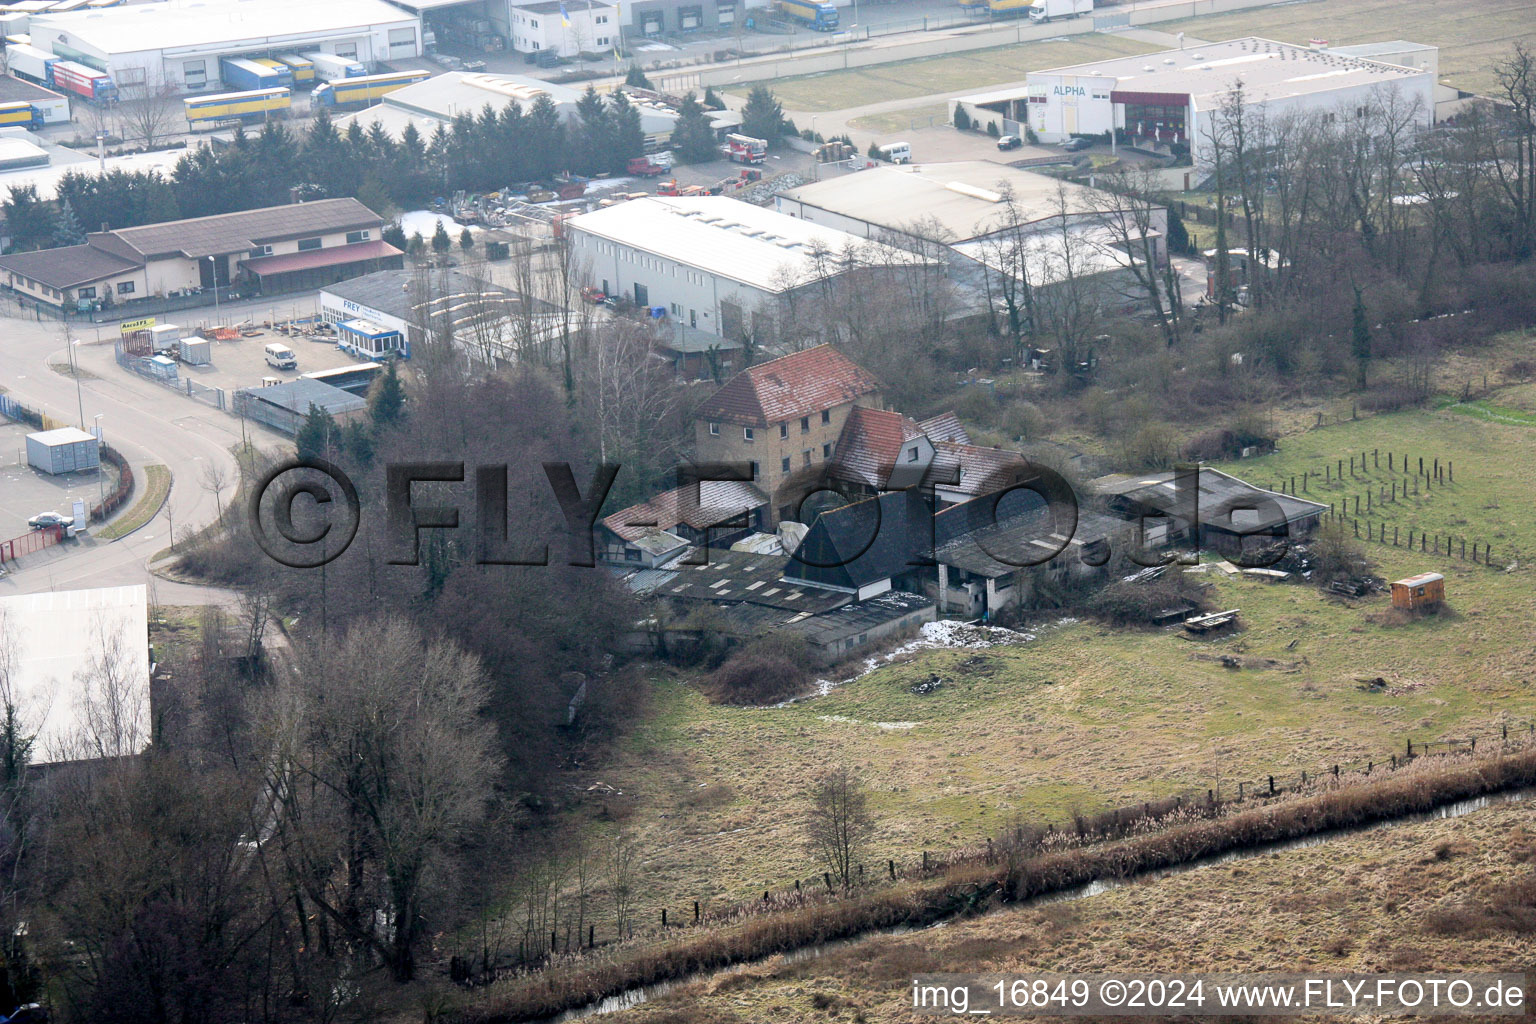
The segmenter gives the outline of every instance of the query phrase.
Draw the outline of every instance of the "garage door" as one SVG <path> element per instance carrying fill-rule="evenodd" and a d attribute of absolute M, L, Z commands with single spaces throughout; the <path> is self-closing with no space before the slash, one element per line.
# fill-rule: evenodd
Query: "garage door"
<path fill-rule="evenodd" d="M 416 29 L 412 28 L 389 30 L 389 49 L 391 58 L 412 57 L 420 55 L 417 45 Z"/>

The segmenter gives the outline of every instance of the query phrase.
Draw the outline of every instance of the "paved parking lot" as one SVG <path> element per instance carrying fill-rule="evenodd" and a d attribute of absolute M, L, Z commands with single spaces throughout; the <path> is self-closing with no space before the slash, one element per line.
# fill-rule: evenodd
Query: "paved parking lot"
<path fill-rule="evenodd" d="M 263 331 L 258 336 L 243 337 L 236 341 L 215 341 L 212 345 L 212 365 L 194 366 L 183 363 L 179 368 L 180 377 L 211 387 L 223 388 L 230 393 L 239 388 L 259 386 L 263 377 L 276 377 L 286 380 L 294 379 L 305 373 L 353 364 L 359 360 L 336 348 L 333 337 L 313 340 L 300 337 L 288 337 L 276 331 Z M 282 343 L 292 349 L 297 359 L 297 369 L 279 370 L 265 364 L 264 349 L 268 343 Z"/>
<path fill-rule="evenodd" d="M 27 466 L 25 454 L 25 436 L 33 429 L 23 425 L 0 421 L 0 540 L 7 540 L 27 532 L 27 519 L 47 510 L 69 514 L 72 499 L 79 498 L 91 505 L 97 502 L 100 485 L 94 472 L 75 473 L 51 476 Z"/>

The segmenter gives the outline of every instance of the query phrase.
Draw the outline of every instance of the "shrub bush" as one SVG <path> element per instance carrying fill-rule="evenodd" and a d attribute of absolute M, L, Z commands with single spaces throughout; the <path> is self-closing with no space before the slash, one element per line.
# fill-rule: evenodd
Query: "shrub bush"
<path fill-rule="evenodd" d="M 707 696 L 716 703 L 751 705 L 767 704 L 794 696 L 803 691 L 812 679 L 808 646 L 799 635 L 774 633 L 757 639 L 745 645 L 703 681 L 702 687 Z"/>

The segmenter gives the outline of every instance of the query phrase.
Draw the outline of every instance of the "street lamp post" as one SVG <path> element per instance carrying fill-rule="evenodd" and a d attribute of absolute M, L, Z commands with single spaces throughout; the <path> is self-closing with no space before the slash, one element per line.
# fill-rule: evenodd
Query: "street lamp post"
<path fill-rule="evenodd" d="M 104 484 L 102 464 L 100 460 L 99 451 L 102 438 L 101 421 L 104 414 L 99 413 L 94 416 L 95 434 L 98 441 L 98 464 L 97 468 L 98 482 L 98 510 L 101 510 L 104 518 Z"/>
<path fill-rule="evenodd" d="M 70 338 L 68 350 L 70 357 L 71 374 L 75 380 L 77 395 L 77 402 L 80 420 L 80 425 L 82 432 L 84 429 L 83 402 L 80 379 L 75 349 L 80 343 L 78 339 Z"/>
<path fill-rule="evenodd" d="M 217 325 L 219 318 L 219 298 L 217 274 L 218 266 L 217 261 L 215 256 L 210 255 L 207 258 L 210 263 L 215 303 L 215 320 Z"/>

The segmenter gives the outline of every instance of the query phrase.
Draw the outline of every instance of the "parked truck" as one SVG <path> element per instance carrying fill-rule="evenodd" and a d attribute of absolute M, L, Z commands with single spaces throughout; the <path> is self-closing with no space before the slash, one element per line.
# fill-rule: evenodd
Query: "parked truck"
<path fill-rule="evenodd" d="M 1094 0 L 1035 0 L 1028 12 L 1029 19 L 1037 23 L 1044 23 L 1058 18 L 1075 17 L 1092 13 L 1094 9 Z"/>
<path fill-rule="evenodd" d="M 731 162 L 745 164 L 762 164 L 766 158 L 767 141 L 739 134 L 732 133 L 727 136 L 726 152 Z"/>
<path fill-rule="evenodd" d="M 632 176 L 649 177 L 660 176 L 671 169 L 668 165 L 654 161 L 648 155 L 629 159 L 627 163 L 627 173 Z"/>
<path fill-rule="evenodd" d="M 961 4 L 962 8 L 973 14 L 985 15 L 990 18 L 1001 18 L 1027 16 L 1034 8 L 1034 0 L 962 0 Z"/>
<path fill-rule="evenodd" d="M 315 52 L 302 55 L 313 65 L 315 79 L 324 82 L 338 81 L 347 78 L 363 77 L 367 75 L 367 68 L 357 61 L 332 54 Z"/>
<path fill-rule="evenodd" d="M 233 57 L 222 57 L 219 62 L 221 79 L 233 91 L 249 91 L 284 87 L 291 83 L 291 72 L 285 76 L 280 74 L 276 69 L 249 59 Z"/>
<path fill-rule="evenodd" d="M 107 102 L 117 98 L 117 90 L 110 76 L 93 68 L 72 61 L 58 60 L 51 67 L 53 87 L 97 102 Z"/>
<path fill-rule="evenodd" d="M 10 72 L 20 78 L 47 86 L 52 84 L 52 67 L 62 59 L 50 52 L 28 44 L 10 44 L 5 51 Z"/>
<path fill-rule="evenodd" d="M 43 114 L 38 108 L 25 101 L 0 102 L 0 127 L 9 127 L 20 126 L 30 130 L 36 130 L 44 124 Z"/>
<path fill-rule="evenodd" d="M 834 4 L 815 0 L 778 0 L 778 8 L 781 14 L 790 20 L 807 26 L 817 31 L 835 31 L 839 25 L 839 14 Z"/>

